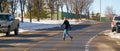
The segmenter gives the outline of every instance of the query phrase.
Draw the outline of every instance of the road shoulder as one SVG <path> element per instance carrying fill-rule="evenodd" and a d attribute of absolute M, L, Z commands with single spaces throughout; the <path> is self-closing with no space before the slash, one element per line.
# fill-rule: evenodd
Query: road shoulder
<path fill-rule="evenodd" d="M 105 33 L 109 33 L 111 31 L 107 30 L 102 32 L 100 34 L 94 38 L 90 44 L 91 48 L 90 46 L 90 51 L 99 51 L 97 50 L 102 51 L 119 51 L 120 49 L 120 44 L 119 46 L 120 39 L 114 38 L 112 38 L 105 34 Z M 93 50 L 93 48 L 94 48 L 94 49 Z"/>

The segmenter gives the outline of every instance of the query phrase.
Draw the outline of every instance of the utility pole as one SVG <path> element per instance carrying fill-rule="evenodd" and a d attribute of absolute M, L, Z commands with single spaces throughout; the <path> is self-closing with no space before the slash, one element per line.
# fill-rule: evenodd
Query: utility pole
<path fill-rule="evenodd" d="M 100 1 L 100 23 L 101 21 L 101 0 Z"/>

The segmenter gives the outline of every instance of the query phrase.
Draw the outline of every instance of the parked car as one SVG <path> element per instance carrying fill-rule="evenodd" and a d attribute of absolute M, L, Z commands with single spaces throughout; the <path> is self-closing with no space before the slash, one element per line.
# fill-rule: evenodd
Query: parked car
<path fill-rule="evenodd" d="M 0 13 L 0 33 L 6 33 L 6 36 L 9 36 L 11 31 L 14 31 L 14 34 L 17 35 L 18 35 L 19 29 L 19 20 L 14 18 L 15 17 L 11 14 L 7 13 Z"/>
<path fill-rule="evenodd" d="M 117 31 L 115 32 L 120 33 L 120 16 L 116 16 L 114 17 L 113 18 L 111 23 L 112 31 L 112 32 Z"/>

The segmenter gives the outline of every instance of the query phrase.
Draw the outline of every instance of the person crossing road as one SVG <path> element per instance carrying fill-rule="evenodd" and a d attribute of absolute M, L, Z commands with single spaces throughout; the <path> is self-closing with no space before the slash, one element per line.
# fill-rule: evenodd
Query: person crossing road
<path fill-rule="evenodd" d="M 71 30 L 71 26 L 68 20 L 66 18 L 61 26 L 62 27 L 64 28 L 63 36 L 63 40 L 65 40 L 66 36 L 69 36 L 71 39 L 72 41 L 73 37 L 67 32 L 70 30 Z"/>

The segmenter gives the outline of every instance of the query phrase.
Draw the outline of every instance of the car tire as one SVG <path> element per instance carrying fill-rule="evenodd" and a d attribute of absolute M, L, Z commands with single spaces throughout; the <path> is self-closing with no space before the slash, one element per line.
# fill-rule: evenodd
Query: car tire
<path fill-rule="evenodd" d="M 14 34 L 17 35 L 18 35 L 19 30 L 19 26 L 16 26 L 18 27 L 14 30 Z"/>
<path fill-rule="evenodd" d="M 114 32 L 114 29 L 112 29 L 112 32 Z"/>
<path fill-rule="evenodd" d="M 114 26 L 112 29 L 112 32 L 116 31 L 116 28 Z"/>
<path fill-rule="evenodd" d="M 8 30 L 6 33 L 6 36 L 9 36 L 10 34 L 10 29 L 11 29 L 9 25 Z"/>
<path fill-rule="evenodd" d="M 116 27 L 116 32 L 119 33 L 120 33 L 120 27 Z"/>

